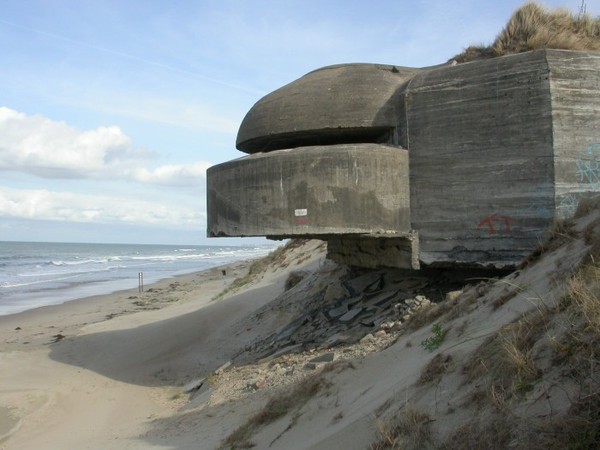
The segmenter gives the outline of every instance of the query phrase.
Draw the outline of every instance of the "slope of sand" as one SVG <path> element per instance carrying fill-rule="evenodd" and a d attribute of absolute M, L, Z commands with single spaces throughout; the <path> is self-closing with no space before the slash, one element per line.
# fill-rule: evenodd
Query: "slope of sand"
<path fill-rule="evenodd" d="M 569 340 L 578 321 L 570 309 L 556 307 L 568 288 L 569 276 L 600 247 L 600 212 L 597 207 L 563 233 L 567 236 L 523 269 L 491 279 L 479 274 L 460 274 L 460 289 L 444 272 L 356 271 L 324 260 L 324 245 L 310 240 L 280 256 L 247 286 L 216 301 L 210 300 L 248 270 L 248 263 L 228 268 L 226 276 L 218 269 L 163 282 L 139 299 L 136 293 L 126 292 L 0 318 L 0 437 L 1 449 L 60 448 L 121 449 L 308 448 L 325 449 L 378 448 L 490 448 L 490 441 L 497 447 L 526 448 L 517 437 L 526 423 L 555 420 L 595 393 L 586 391 L 587 382 L 599 374 L 590 360 L 591 373 L 579 372 L 578 385 L 566 373 L 584 344 L 571 345 Z M 518 337 L 530 347 L 511 350 Z M 436 304 L 413 302 L 428 295 Z M 333 314 L 342 304 L 349 316 Z"/>
<path fill-rule="evenodd" d="M 233 334 L 231 325 L 267 302 L 283 290 L 284 270 L 272 270 L 249 290 L 219 301 L 211 301 L 235 279 L 246 274 L 250 263 L 245 262 L 164 281 L 148 287 L 145 293 L 123 292 L 46 307 L 0 318 L 0 449 L 65 448 L 170 448 L 160 445 L 154 446 L 138 437 L 147 432 L 153 420 L 174 414 L 184 402 L 181 387 L 194 378 L 209 373 L 230 359 L 243 345 L 247 337 Z M 314 246 L 305 249 L 308 253 L 298 268 L 311 266 L 323 253 Z"/>

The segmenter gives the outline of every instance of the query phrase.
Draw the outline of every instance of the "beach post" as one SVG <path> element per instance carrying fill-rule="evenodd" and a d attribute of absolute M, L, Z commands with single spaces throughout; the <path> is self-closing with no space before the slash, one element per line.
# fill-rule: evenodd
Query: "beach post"
<path fill-rule="evenodd" d="M 138 275 L 138 292 L 142 293 L 144 288 L 143 283 L 143 272 L 139 272 Z"/>

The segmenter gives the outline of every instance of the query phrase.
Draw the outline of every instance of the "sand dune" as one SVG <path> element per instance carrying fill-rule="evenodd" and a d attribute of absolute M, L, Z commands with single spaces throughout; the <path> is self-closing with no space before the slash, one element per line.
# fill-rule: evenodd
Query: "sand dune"
<path fill-rule="evenodd" d="M 539 417 L 552 422 L 573 409 L 585 388 L 560 377 L 568 362 L 554 363 L 566 335 L 560 331 L 573 314 L 568 307 L 556 308 L 570 286 L 566 281 L 596 249 L 600 234 L 600 213 L 597 209 L 571 226 L 568 239 L 556 243 L 526 268 L 494 279 L 463 279 L 460 288 L 442 272 L 421 272 L 417 275 L 391 271 L 357 271 L 325 261 L 323 245 L 308 241 L 279 256 L 242 288 L 214 301 L 215 296 L 249 271 L 249 262 L 227 267 L 225 277 L 220 268 L 159 283 L 142 295 L 128 291 L 0 318 L 0 448 L 4 450 L 42 448 L 134 449 L 295 448 L 333 449 L 372 448 L 487 448 L 482 436 L 489 436 L 502 446 L 505 435 L 495 435 L 485 426 L 504 423 L 509 437 L 518 432 L 528 446 L 526 423 L 534 431 Z M 527 351 L 536 374 L 526 377 L 495 380 L 489 367 L 509 367 L 509 374 L 519 374 L 502 355 L 508 342 L 524 330 L 532 330 Z M 417 292 L 431 297 L 437 304 L 414 304 Z M 356 318 L 342 320 L 334 314 L 343 304 L 350 316 L 356 311 Z M 399 305 L 413 312 L 397 314 Z M 297 284 L 290 286 L 291 273 L 296 274 Z"/>

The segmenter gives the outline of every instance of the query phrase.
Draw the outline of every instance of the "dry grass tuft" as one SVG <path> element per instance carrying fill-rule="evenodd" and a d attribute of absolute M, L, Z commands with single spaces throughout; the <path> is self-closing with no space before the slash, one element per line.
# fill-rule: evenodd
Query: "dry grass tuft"
<path fill-rule="evenodd" d="M 301 282 L 307 275 L 307 272 L 303 271 L 292 271 L 288 276 L 285 282 L 285 291 L 287 291 L 291 289 Z"/>
<path fill-rule="evenodd" d="M 425 384 L 437 380 L 441 379 L 442 375 L 446 373 L 450 367 L 452 362 L 452 356 L 439 353 L 424 367 L 422 371 L 419 379 L 417 384 Z"/>
<path fill-rule="evenodd" d="M 600 336 L 600 264 L 592 262 L 593 263 L 584 265 L 573 275 L 568 284 L 568 300 L 572 303 L 582 316 L 585 321 L 587 329 L 596 335 Z"/>
<path fill-rule="evenodd" d="M 489 402 L 495 408 L 502 409 L 512 401 L 521 398 L 533 388 L 533 382 L 541 375 L 533 360 L 532 350 L 535 343 L 546 331 L 546 325 L 548 320 L 547 311 L 537 310 L 522 316 L 519 320 L 504 327 L 495 335 L 490 337 L 477 349 L 469 363 L 464 367 L 465 383 L 471 383 L 476 380 L 483 381 Z"/>
<path fill-rule="evenodd" d="M 332 385 L 324 376 L 325 369 L 319 373 L 306 378 L 291 389 L 281 392 L 270 399 L 260 412 L 253 416 L 244 424 L 237 429 L 223 441 L 221 448 L 234 449 L 254 447 L 249 438 L 259 429 L 275 421 L 293 411 L 297 411 L 312 398 L 316 396 L 320 391 Z M 330 368 L 326 371 L 334 370 Z"/>
<path fill-rule="evenodd" d="M 544 254 L 556 250 L 566 243 L 574 240 L 579 237 L 573 226 L 573 221 L 569 219 L 565 220 L 559 220 L 554 223 L 548 238 L 535 249 L 523 260 L 519 266 L 519 270 L 525 268 L 531 265 L 539 259 Z"/>
<path fill-rule="evenodd" d="M 453 305 L 452 302 L 445 300 L 442 302 L 425 307 L 418 310 L 410 317 L 406 324 L 406 329 L 409 331 L 413 331 L 421 328 L 426 325 L 430 324 L 443 315 L 452 309 Z"/>
<path fill-rule="evenodd" d="M 492 418 L 487 418 L 487 420 L 474 420 L 457 428 L 456 430 L 439 448 L 446 450 L 497 450 L 509 448 L 509 443 L 511 439 L 511 433 L 512 425 L 505 415 L 497 415 Z"/>
<path fill-rule="evenodd" d="M 505 27 L 490 46 L 472 46 L 453 58 L 459 63 L 540 49 L 551 49 L 584 50 L 596 51 L 600 50 L 600 18 L 593 18 L 589 15 L 581 12 L 576 15 L 564 9 L 558 9 L 549 11 L 535 3 L 531 2 L 524 5 L 515 11 Z"/>
<path fill-rule="evenodd" d="M 404 449 L 402 450 L 422 449 L 427 448 L 431 443 L 430 417 L 426 414 L 409 405 L 405 409 L 398 414 L 379 424 L 379 439 L 370 446 L 371 450 Z"/>

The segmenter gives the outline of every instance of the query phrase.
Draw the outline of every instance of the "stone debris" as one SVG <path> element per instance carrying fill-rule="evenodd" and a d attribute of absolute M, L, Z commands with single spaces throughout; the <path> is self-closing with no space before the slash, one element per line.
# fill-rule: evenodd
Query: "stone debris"
<path fill-rule="evenodd" d="M 309 277 L 301 282 L 307 284 L 302 291 L 308 294 L 303 300 L 304 309 L 299 310 L 300 314 L 269 336 L 265 336 L 249 344 L 240 360 L 261 360 L 278 357 L 289 352 L 299 352 L 309 348 L 330 349 L 337 346 L 358 343 L 366 334 L 372 334 L 378 338 L 383 336 L 382 330 L 387 334 L 393 331 L 399 331 L 402 324 L 420 309 L 431 305 L 427 290 L 428 283 L 426 277 L 406 271 L 403 277 L 394 269 L 370 270 L 355 276 L 351 270 L 341 270 L 341 282 L 332 282 L 329 276 L 329 284 L 320 288 L 320 280 Z M 269 309 L 279 309 L 284 313 L 294 312 L 294 308 L 284 292 L 279 305 L 268 304 Z M 257 321 L 266 313 L 262 311 L 256 314 Z"/>
<path fill-rule="evenodd" d="M 243 352 L 208 376 L 201 389 L 210 384 L 211 394 L 201 396 L 208 405 L 228 401 L 254 392 L 277 388 L 295 382 L 327 365 L 340 360 L 353 360 L 384 349 L 393 344 L 402 332 L 404 323 L 421 310 L 447 297 L 456 302 L 461 293 L 455 288 L 464 286 L 464 280 L 443 279 L 437 272 L 426 276 L 424 271 L 418 272 L 386 269 L 356 272 L 344 266 L 335 267 L 335 263 L 327 262 L 321 271 L 306 276 L 300 283 L 299 288 L 287 291 L 236 326 L 240 329 L 252 328 L 258 322 L 277 317 L 277 323 L 288 317 L 287 324 L 248 343 Z M 193 381 L 183 388 L 195 394 Z"/>

